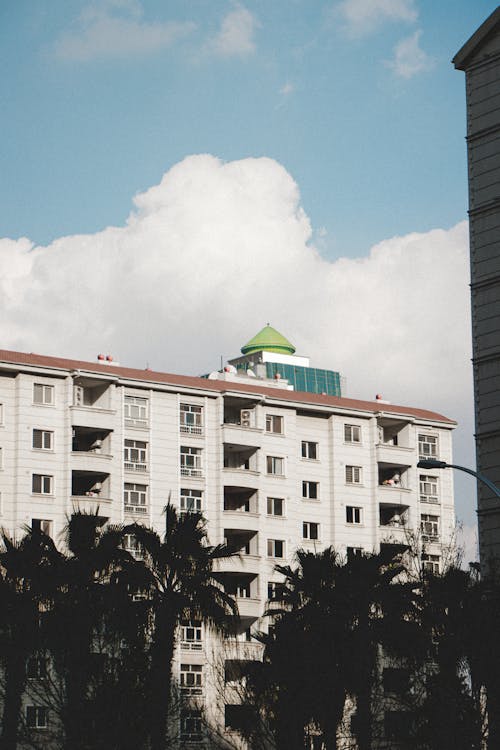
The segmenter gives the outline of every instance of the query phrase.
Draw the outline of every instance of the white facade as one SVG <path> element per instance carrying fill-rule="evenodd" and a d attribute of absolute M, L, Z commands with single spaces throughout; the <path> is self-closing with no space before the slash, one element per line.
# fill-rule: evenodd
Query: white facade
<path fill-rule="evenodd" d="M 202 509 L 212 545 L 227 540 L 241 548 L 240 557 L 221 561 L 219 572 L 227 590 L 236 596 L 241 618 L 241 648 L 251 656 L 257 644 L 247 643 L 249 629 L 258 628 L 273 582 L 279 581 L 274 566 L 292 560 L 296 548 L 319 550 L 332 544 L 339 553 L 378 550 L 382 543 L 405 543 L 412 531 L 424 546 L 426 564 L 437 567 L 453 536 L 454 523 L 452 472 L 425 472 L 415 467 L 422 456 L 452 462 L 451 431 L 456 423 L 440 415 L 418 409 L 269 388 L 262 382 L 248 384 L 173 375 L 0 351 L 0 493 L 0 526 L 19 536 L 23 526 L 41 522 L 57 541 L 73 508 L 95 509 L 112 523 L 144 522 L 161 532 L 164 526 L 163 508 L 169 499 L 182 510 Z M 186 673 L 186 665 L 202 666 L 201 676 L 183 677 L 181 683 L 201 690 L 201 700 L 205 700 L 211 669 L 202 631 L 182 630 L 179 649 L 179 671 Z"/>

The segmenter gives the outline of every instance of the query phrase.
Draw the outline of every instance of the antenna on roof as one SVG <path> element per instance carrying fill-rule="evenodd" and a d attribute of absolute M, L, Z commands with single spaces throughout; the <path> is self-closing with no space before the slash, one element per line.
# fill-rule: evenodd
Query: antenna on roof
<path fill-rule="evenodd" d="M 223 356 L 221 353 L 220 358 L 220 368 L 222 372 L 223 369 Z"/>

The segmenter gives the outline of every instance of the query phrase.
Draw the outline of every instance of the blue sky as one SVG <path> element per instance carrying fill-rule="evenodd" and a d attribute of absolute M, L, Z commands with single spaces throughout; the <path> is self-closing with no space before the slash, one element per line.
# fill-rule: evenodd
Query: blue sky
<path fill-rule="evenodd" d="M 0 4 L 2 135 L 0 150 L 0 338 L 5 348 L 87 359 L 106 351 L 127 365 L 194 374 L 217 368 L 221 354 L 230 357 L 269 320 L 318 366 L 338 369 L 347 379 L 349 397 L 371 398 L 380 391 L 389 401 L 432 409 L 457 419 L 455 461 L 474 466 L 468 262 L 464 73 L 454 70 L 450 59 L 497 5 L 485 0 L 245 0 L 50 0 L 7 0 Z M 474 483 L 457 476 L 457 509 L 473 543 L 475 516 Z"/>
<path fill-rule="evenodd" d="M 244 5 L 218 0 L 127 0 L 113 2 L 81 0 L 19 0 L 1 4 L 0 31 L 3 76 L 0 82 L 0 96 L 3 103 L 0 236 L 27 236 L 40 245 L 62 235 L 94 231 L 126 220 L 133 195 L 158 181 L 165 170 L 189 154 L 206 152 L 227 160 L 266 155 L 282 163 L 299 184 L 303 205 L 321 239 L 321 250 L 329 257 L 364 254 L 373 243 L 393 235 L 452 225 L 466 216 L 467 199 L 465 142 L 464 77 L 449 61 L 468 36 L 497 5 L 493 2 L 402 0 L 347 0 L 339 3 L 314 0 L 253 0 Z M 224 22 L 232 12 L 235 20 L 234 41 L 227 34 L 227 50 L 216 46 Z M 120 22 L 124 24 L 110 48 L 100 46 L 99 34 Z M 408 40 L 407 66 L 393 67 L 396 46 Z"/>

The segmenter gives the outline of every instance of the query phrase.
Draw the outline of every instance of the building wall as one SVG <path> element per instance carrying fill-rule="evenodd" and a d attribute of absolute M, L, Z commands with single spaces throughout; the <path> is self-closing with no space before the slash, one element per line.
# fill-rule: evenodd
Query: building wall
<path fill-rule="evenodd" d="M 469 187 L 470 243 L 473 354 L 477 469 L 500 487 L 500 230 L 500 16 L 497 10 L 476 33 L 455 58 L 455 66 L 466 72 L 467 132 Z M 486 486 L 478 484 L 479 535 L 480 555 L 486 573 L 500 565 L 500 503 Z"/>

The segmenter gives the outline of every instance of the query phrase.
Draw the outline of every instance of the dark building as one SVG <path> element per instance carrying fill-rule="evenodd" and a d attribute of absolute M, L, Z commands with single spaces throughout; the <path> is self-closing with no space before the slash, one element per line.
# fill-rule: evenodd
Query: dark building
<path fill-rule="evenodd" d="M 469 175 L 470 248 L 473 356 L 477 469 L 500 487 L 500 8 L 497 8 L 464 45 L 453 59 L 454 67 L 466 73 L 468 171 Z M 500 501 L 486 485 L 479 484 L 478 489 L 479 542 L 483 572 L 500 572 Z"/>

